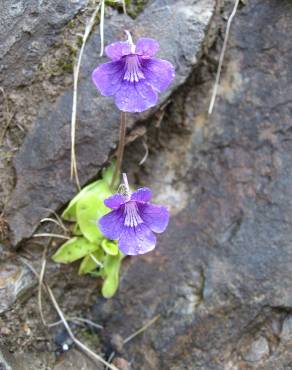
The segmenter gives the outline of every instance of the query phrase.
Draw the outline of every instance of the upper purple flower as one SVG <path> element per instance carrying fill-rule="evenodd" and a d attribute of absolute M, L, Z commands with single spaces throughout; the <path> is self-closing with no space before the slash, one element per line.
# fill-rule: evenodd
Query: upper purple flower
<path fill-rule="evenodd" d="M 121 111 L 130 112 L 141 112 L 155 105 L 158 99 L 158 92 L 163 92 L 170 84 L 174 78 L 175 74 L 173 65 L 168 61 L 160 59 L 154 57 L 159 48 L 159 44 L 154 39 L 148 38 L 139 38 L 135 46 L 130 35 L 127 31 L 128 39 L 126 42 L 116 42 L 107 46 L 105 50 L 106 54 L 112 61 L 99 66 L 93 71 L 92 80 L 100 92 L 104 96 L 110 96 L 115 95 L 115 102 L 117 106 Z"/>
<path fill-rule="evenodd" d="M 106 206 L 113 210 L 99 220 L 99 227 L 103 234 L 108 238 L 113 240 L 118 239 L 118 248 L 126 255 L 137 255 L 146 253 L 154 249 L 156 244 L 156 238 L 153 232 L 158 233 L 162 233 L 167 227 L 169 219 L 169 213 L 165 206 L 150 204 L 149 202 L 152 196 L 151 190 L 147 188 L 141 188 L 129 195 L 116 194 L 106 199 L 104 202 Z"/>

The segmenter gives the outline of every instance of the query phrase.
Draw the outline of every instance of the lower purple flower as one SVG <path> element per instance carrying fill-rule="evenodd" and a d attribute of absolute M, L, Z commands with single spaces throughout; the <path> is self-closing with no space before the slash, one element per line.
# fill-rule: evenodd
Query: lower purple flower
<path fill-rule="evenodd" d="M 169 213 L 166 207 L 149 203 L 152 196 L 151 190 L 147 188 L 142 188 L 129 195 L 116 194 L 106 199 L 104 202 L 106 206 L 113 210 L 99 220 L 99 225 L 100 229 L 105 236 L 112 240 L 118 240 L 119 249 L 126 255 L 137 255 L 146 253 L 154 249 L 156 244 L 156 237 L 153 233 L 162 233 L 167 227 L 169 219 Z"/>

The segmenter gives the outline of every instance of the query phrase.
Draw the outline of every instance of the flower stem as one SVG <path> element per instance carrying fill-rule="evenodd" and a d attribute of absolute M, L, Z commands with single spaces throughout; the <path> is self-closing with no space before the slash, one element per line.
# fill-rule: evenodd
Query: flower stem
<path fill-rule="evenodd" d="M 126 113 L 122 111 L 121 112 L 121 117 L 119 135 L 119 142 L 117 152 L 117 160 L 114 174 L 112 180 L 111 184 L 111 188 L 113 188 L 120 173 L 123 157 L 125 144 L 126 124 Z"/>
<path fill-rule="evenodd" d="M 127 195 L 130 195 L 130 189 L 126 173 L 123 173 L 123 179 L 126 190 L 127 191 Z"/>

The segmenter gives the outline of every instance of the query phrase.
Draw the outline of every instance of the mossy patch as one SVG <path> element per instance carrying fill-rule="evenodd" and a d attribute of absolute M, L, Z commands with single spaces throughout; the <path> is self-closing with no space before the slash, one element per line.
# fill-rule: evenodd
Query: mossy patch
<path fill-rule="evenodd" d="M 142 12 L 149 1 L 150 0 L 125 0 L 126 9 L 127 13 L 130 17 L 135 18 Z M 121 12 L 123 11 L 123 7 L 122 4 L 112 0 L 106 0 L 105 4 Z"/>

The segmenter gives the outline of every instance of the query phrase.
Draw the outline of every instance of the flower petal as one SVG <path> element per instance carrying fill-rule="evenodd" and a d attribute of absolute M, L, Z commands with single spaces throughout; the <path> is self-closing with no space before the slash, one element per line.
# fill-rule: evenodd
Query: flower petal
<path fill-rule="evenodd" d="M 132 193 L 131 198 L 131 200 L 139 202 L 148 202 L 151 200 L 152 196 L 152 191 L 148 188 L 144 187 L 144 188 L 137 189 L 136 191 Z"/>
<path fill-rule="evenodd" d="M 104 204 L 108 207 L 112 209 L 116 209 L 118 208 L 125 203 L 125 198 L 120 194 L 115 194 L 104 200 Z"/>
<path fill-rule="evenodd" d="M 154 56 L 159 49 L 159 45 L 157 41 L 151 38 L 140 38 L 137 40 L 135 52 L 137 54 L 151 57 Z"/>
<path fill-rule="evenodd" d="M 120 238 L 118 242 L 119 249 L 126 255 L 137 255 L 146 253 L 154 249 L 156 244 L 156 237 L 148 227 L 144 224 L 140 224 L 135 227 L 124 227 L 123 231 Z"/>
<path fill-rule="evenodd" d="M 108 57 L 113 60 L 116 61 L 123 57 L 124 56 L 132 53 L 131 49 L 131 45 L 130 43 L 126 41 L 127 42 L 116 42 L 109 45 L 105 48 L 105 52 Z"/>
<path fill-rule="evenodd" d="M 140 112 L 144 111 L 153 106 L 157 103 L 158 97 L 156 91 L 153 90 L 152 86 L 143 79 L 136 82 L 129 82 L 124 80 L 121 85 L 121 88 L 117 92 L 115 101 L 117 106 L 121 111 L 130 112 Z"/>
<path fill-rule="evenodd" d="M 142 66 L 142 70 L 144 75 L 146 79 L 151 85 L 155 89 L 160 92 L 165 91 L 173 80 L 175 76 L 175 70 L 172 64 L 168 61 L 156 58 L 150 58 L 152 59 L 143 60 Z"/>
<path fill-rule="evenodd" d="M 162 233 L 166 228 L 168 224 L 169 218 L 169 213 L 166 207 L 160 205 L 148 204 L 140 204 L 138 205 L 139 209 L 139 214 L 142 219 L 144 222 L 153 232 L 158 233 Z"/>
<path fill-rule="evenodd" d="M 103 96 L 109 96 L 114 95 L 116 91 L 120 88 L 124 73 L 124 64 L 121 60 L 121 62 L 110 62 L 102 64 L 95 69 L 92 74 L 92 80 L 97 88 Z"/>
<path fill-rule="evenodd" d="M 120 209 L 112 211 L 100 218 L 98 224 L 101 231 L 108 239 L 114 240 L 119 238 L 123 230 L 124 224 L 124 207 L 121 207 Z"/>

